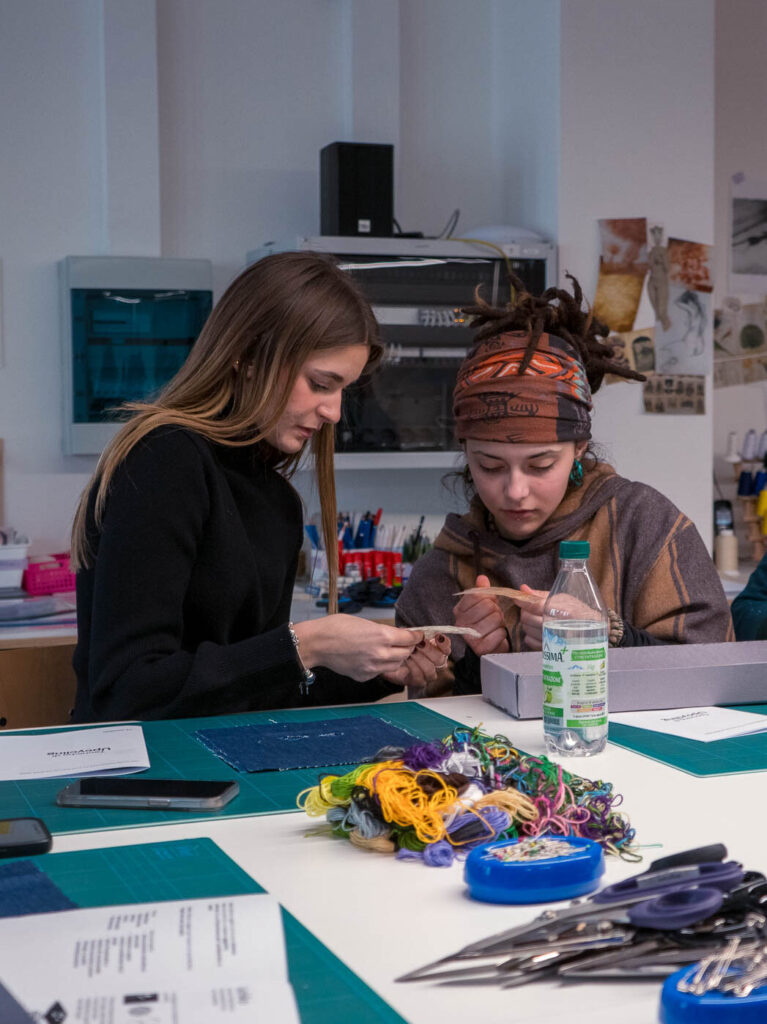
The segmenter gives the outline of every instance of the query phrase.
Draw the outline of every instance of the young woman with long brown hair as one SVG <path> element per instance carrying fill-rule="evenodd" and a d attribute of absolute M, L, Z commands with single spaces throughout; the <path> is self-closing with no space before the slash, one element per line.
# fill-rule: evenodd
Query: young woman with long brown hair
<path fill-rule="evenodd" d="M 78 722 L 134 717 L 144 719 L 203 715 L 257 709 L 375 699 L 396 689 L 405 662 L 439 661 L 444 655 L 415 632 L 338 614 L 293 625 L 287 622 L 303 529 L 301 501 L 288 480 L 309 445 L 314 458 L 330 574 L 330 605 L 335 608 L 337 563 L 335 491 L 333 469 L 334 425 L 339 419 L 343 389 L 377 364 L 382 352 L 372 311 L 347 274 L 319 255 L 295 252 L 272 255 L 242 272 L 217 303 L 183 367 L 156 399 L 127 406 L 132 416 L 106 448 L 77 508 L 71 549 L 77 571 L 78 641 L 74 660 L 78 685 L 73 719 Z"/>

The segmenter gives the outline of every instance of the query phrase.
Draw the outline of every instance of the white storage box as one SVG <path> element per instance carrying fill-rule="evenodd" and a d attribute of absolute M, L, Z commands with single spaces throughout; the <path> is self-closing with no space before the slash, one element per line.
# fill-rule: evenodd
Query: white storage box
<path fill-rule="evenodd" d="M 610 649 L 608 656 L 608 712 L 616 712 L 747 703 L 767 703 L 767 640 L 734 643 L 657 645 L 644 647 Z M 481 683 L 483 696 L 490 703 L 519 719 L 542 718 L 542 657 L 540 652 L 489 655 L 481 658 Z"/>
<path fill-rule="evenodd" d="M 15 544 L 13 545 L 0 545 L 0 588 L 17 588 L 21 586 L 23 573 L 27 566 L 27 560 L 28 544 Z"/>

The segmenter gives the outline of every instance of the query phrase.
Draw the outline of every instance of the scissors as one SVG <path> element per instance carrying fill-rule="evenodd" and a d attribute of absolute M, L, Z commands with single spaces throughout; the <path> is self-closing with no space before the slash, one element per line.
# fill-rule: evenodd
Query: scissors
<path fill-rule="evenodd" d="M 757 945 L 764 942 L 764 932 L 767 921 L 764 910 L 767 903 L 767 881 L 760 872 L 745 872 L 742 882 L 725 895 L 721 906 L 712 916 L 674 933 L 656 932 L 653 936 L 646 933 L 639 941 L 628 943 L 614 950 L 587 951 L 575 962 L 563 964 L 557 974 L 562 978 L 662 977 L 676 971 L 680 966 L 709 957 L 732 938 L 737 938 L 745 950 L 749 943 Z"/>
<path fill-rule="evenodd" d="M 587 900 L 574 902 L 562 910 L 545 910 L 530 922 L 467 945 L 457 952 L 400 977 L 398 981 L 418 980 L 434 976 L 443 965 L 460 960 L 481 958 L 498 960 L 504 955 L 514 958 L 522 945 L 538 939 L 554 952 L 556 942 L 568 929 L 581 928 L 593 924 L 602 926 L 604 938 L 612 928 L 626 923 L 634 927 L 659 931 L 676 931 L 708 918 L 722 906 L 727 892 L 739 884 L 743 876 L 742 865 L 734 862 L 677 863 L 659 870 L 655 864 L 646 872 L 605 888 Z"/>

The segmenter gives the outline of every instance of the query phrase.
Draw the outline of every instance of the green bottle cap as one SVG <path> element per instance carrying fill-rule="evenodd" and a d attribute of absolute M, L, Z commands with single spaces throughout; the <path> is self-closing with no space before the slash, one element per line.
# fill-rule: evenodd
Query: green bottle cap
<path fill-rule="evenodd" d="M 587 541 L 562 541 L 559 546 L 559 555 L 560 559 L 587 559 L 590 554 L 590 543 Z"/>

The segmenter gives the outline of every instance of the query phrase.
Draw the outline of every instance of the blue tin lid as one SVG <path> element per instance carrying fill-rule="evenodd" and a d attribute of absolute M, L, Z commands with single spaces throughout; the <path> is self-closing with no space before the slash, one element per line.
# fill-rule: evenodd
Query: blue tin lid
<path fill-rule="evenodd" d="M 604 857 L 601 845 L 587 838 L 543 835 L 517 840 L 507 840 L 486 844 L 471 851 L 466 859 L 464 876 L 472 898 L 488 902 L 511 904 L 526 904 L 570 899 L 595 891 L 604 872 Z"/>
<path fill-rule="evenodd" d="M 669 976 L 664 982 L 661 995 L 660 1020 L 663 1024 L 763 1024 L 767 1017 L 767 985 L 760 986 L 747 996 L 740 997 L 714 990 L 698 995 L 678 990 L 677 983 L 683 978 L 693 975 L 698 968 L 698 964 L 686 967 Z"/>

